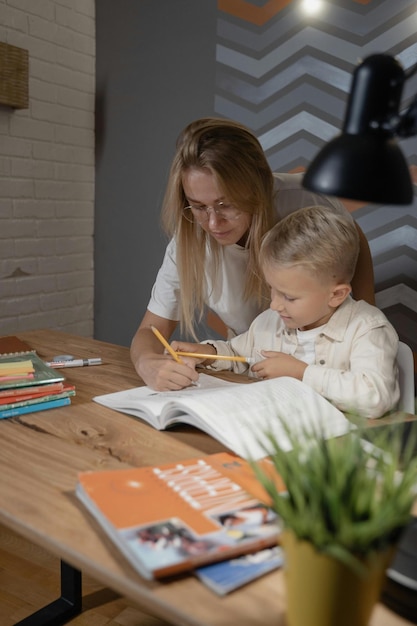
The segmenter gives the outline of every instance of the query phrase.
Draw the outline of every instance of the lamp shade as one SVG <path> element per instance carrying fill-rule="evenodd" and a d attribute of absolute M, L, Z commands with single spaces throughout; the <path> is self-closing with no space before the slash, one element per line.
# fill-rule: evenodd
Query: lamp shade
<path fill-rule="evenodd" d="M 302 183 L 307 188 L 320 193 L 379 203 L 408 204 L 412 202 L 413 194 L 412 184 L 408 166 L 401 150 L 395 138 L 400 117 L 399 108 L 405 74 L 400 64 L 392 56 L 381 54 L 368 57 L 355 70 L 342 133 L 327 144 L 316 156 L 307 170 Z"/>
<path fill-rule="evenodd" d="M 408 167 L 402 152 L 394 138 L 369 133 L 361 135 L 342 134 L 326 144 L 310 165 L 304 176 L 303 185 L 307 188 L 320 193 L 377 203 L 402 204 L 411 204 L 413 197 L 412 183 Z"/>

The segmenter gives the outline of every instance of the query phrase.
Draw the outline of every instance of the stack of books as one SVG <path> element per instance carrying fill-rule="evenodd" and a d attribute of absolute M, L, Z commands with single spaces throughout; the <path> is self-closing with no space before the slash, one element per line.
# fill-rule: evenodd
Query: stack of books
<path fill-rule="evenodd" d="M 71 404 L 71 396 L 75 395 L 75 387 L 66 383 L 63 376 L 45 363 L 29 345 L 14 336 L 0 337 L 0 419 L 63 406 Z"/>

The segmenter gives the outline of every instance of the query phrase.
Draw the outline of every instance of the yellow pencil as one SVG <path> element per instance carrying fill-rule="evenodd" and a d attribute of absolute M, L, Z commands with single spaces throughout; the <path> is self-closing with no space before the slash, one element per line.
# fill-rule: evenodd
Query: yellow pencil
<path fill-rule="evenodd" d="M 230 356 L 214 354 L 195 353 L 189 352 L 184 352 L 180 351 L 175 353 L 178 355 L 198 358 L 215 359 L 234 361 L 240 362 L 253 363 L 254 359 L 250 357 L 238 356 Z"/>
<path fill-rule="evenodd" d="M 163 336 L 156 327 L 155 327 L 151 325 L 151 329 L 152 331 L 169 353 L 178 363 L 182 363 L 181 359 L 179 357 Z"/>

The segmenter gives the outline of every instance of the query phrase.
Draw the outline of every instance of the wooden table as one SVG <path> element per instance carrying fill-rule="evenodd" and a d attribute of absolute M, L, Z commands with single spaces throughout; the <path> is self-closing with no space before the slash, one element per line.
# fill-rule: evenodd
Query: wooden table
<path fill-rule="evenodd" d="M 97 356 L 103 358 L 103 366 L 62 369 L 68 382 L 75 384 L 77 394 L 69 406 L 1 421 L 0 488 L 0 522 L 62 559 L 69 592 L 76 595 L 81 581 L 77 576 L 77 570 L 87 573 L 100 582 L 133 601 L 145 611 L 179 626 L 229 626 L 234 623 L 243 626 L 285 626 L 285 589 L 282 571 L 276 571 L 223 598 L 219 598 L 190 574 L 164 583 L 144 581 L 130 566 L 78 502 L 74 494 L 78 473 L 82 471 L 149 465 L 191 458 L 202 453 L 207 454 L 225 450 L 220 444 L 200 431 L 184 425 L 166 432 L 158 432 L 135 418 L 115 412 L 91 401 L 93 396 L 141 385 L 132 365 L 127 348 L 55 331 L 42 330 L 18 333 L 19 337 L 31 344 L 42 359 L 49 360 L 55 355 L 68 354 L 83 358 Z M 409 623 L 380 604 L 374 610 L 370 626 L 403 626 Z M 27 626 L 58 623 L 39 616 L 21 621 Z"/>

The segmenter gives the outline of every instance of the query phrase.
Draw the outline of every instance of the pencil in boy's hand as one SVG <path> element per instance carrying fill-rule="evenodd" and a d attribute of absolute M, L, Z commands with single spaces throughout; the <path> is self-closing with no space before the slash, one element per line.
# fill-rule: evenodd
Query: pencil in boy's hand
<path fill-rule="evenodd" d="M 241 362 L 245 362 L 250 364 L 255 362 L 254 358 L 242 356 L 232 356 L 213 354 L 196 353 L 179 351 L 175 353 L 178 356 L 186 356 L 190 357 L 199 358 L 211 359 L 218 360 L 216 359 Z"/>
<path fill-rule="evenodd" d="M 151 324 L 151 329 L 152 331 L 166 349 L 171 356 L 179 363 L 183 363 L 182 362 L 180 358 L 170 345 L 157 328 L 152 325 Z"/>

